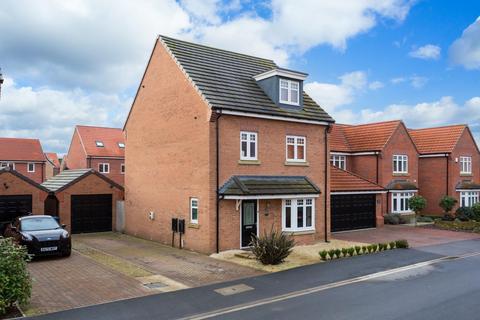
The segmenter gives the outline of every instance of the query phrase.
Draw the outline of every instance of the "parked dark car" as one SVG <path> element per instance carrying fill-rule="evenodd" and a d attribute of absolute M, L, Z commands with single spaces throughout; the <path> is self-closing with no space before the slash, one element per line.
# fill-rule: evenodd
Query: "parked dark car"
<path fill-rule="evenodd" d="M 16 218 L 5 230 L 5 236 L 14 238 L 16 243 L 26 246 L 29 254 L 36 256 L 51 255 L 70 256 L 71 252 L 71 238 L 69 232 L 64 229 L 65 225 L 60 225 L 52 216 L 44 215 L 30 215 Z"/>

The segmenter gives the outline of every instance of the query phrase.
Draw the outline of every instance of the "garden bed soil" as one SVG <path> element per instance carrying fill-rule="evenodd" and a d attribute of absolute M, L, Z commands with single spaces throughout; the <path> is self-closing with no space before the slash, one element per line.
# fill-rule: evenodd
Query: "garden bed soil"
<path fill-rule="evenodd" d="M 6 314 L 2 315 L 0 313 L 0 320 L 16 318 L 23 317 L 23 315 L 20 310 L 16 307 L 10 307 L 12 308 L 8 308 Z"/>
<path fill-rule="evenodd" d="M 424 228 L 429 228 L 436 229 L 453 231 L 462 232 L 476 233 L 480 233 L 480 222 L 472 221 L 447 221 L 439 220 L 434 223 L 435 224 L 422 226 Z"/>

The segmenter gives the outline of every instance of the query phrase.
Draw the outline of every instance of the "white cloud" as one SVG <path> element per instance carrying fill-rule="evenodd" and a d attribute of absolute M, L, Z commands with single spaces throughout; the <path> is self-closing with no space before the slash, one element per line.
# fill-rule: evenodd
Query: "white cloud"
<path fill-rule="evenodd" d="M 455 64 L 461 65 L 467 69 L 480 69 L 480 17 L 478 17 L 476 21 L 466 28 L 463 32 L 461 37 L 454 41 L 449 50 L 449 56 L 451 61 Z"/>
<path fill-rule="evenodd" d="M 377 90 L 383 88 L 384 86 L 384 84 L 382 82 L 378 81 L 374 81 L 369 84 L 369 89 L 373 90 Z"/>
<path fill-rule="evenodd" d="M 407 82 L 415 89 L 419 89 L 426 85 L 428 83 L 429 79 L 426 77 L 414 75 L 413 76 L 405 77 L 397 77 L 390 79 L 390 82 L 395 85 L 396 85 Z"/>
<path fill-rule="evenodd" d="M 411 57 L 420 59 L 429 60 L 437 60 L 440 58 L 441 52 L 441 48 L 436 45 L 428 44 L 424 46 L 423 46 L 411 51 L 409 54 Z"/>
<path fill-rule="evenodd" d="M 122 99 L 113 94 L 103 94 L 99 93 L 89 94 L 79 89 L 69 90 L 55 90 L 47 88 L 35 89 L 31 87 L 20 86 L 11 79 L 7 78 L 2 89 L 3 95 L 0 101 L 0 136 L 9 137 L 40 138 L 45 151 L 51 151 L 66 152 L 75 124 L 89 124 L 121 127 L 131 103 L 130 97 Z"/>

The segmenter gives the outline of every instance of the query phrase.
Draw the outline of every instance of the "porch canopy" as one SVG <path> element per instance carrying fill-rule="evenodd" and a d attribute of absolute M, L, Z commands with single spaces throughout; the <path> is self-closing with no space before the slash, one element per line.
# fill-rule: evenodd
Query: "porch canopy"
<path fill-rule="evenodd" d="M 224 199 L 272 199 L 295 198 L 317 197 L 321 192 L 319 188 L 306 176 L 232 176 L 219 190 L 220 196 Z"/>
<path fill-rule="evenodd" d="M 386 187 L 387 190 L 397 191 L 402 192 L 406 192 L 408 191 L 413 192 L 417 192 L 418 188 L 413 182 L 406 180 L 392 180 Z"/>
<path fill-rule="evenodd" d="M 480 183 L 476 183 L 470 180 L 466 180 L 459 182 L 456 186 L 456 191 L 460 192 L 461 191 L 480 191 Z"/>

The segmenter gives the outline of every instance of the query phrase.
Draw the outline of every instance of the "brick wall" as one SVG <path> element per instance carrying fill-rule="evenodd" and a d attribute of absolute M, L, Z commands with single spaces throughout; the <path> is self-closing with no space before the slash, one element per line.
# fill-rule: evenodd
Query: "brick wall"
<path fill-rule="evenodd" d="M 15 170 L 19 173 L 28 178 L 40 184 L 46 180 L 45 177 L 45 164 L 42 162 L 36 162 L 35 165 L 35 172 L 28 172 L 28 167 L 27 169 L 28 164 L 25 162 L 15 162 Z"/>
<path fill-rule="evenodd" d="M 126 163 L 124 159 L 116 159 L 96 158 L 92 158 L 87 160 L 89 167 L 99 171 L 99 164 L 102 163 L 107 163 L 110 165 L 110 169 L 109 173 L 101 173 L 110 179 L 123 186 L 124 184 L 124 177 L 125 175 L 121 173 L 121 164 L 122 164 Z"/>
<path fill-rule="evenodd" d="M 68 153 L 66 156 L 66 165 L 68 169 L 78 169 L 87 168 L 86 155 L 79 136 L 77 130 L 75 129 L 71 142 Z"/>
<path fill-rule="evenodd" d="M 8 172 L 0 174 L 0 196 L 11 195 L 32 195 L 32 212 L 35 214 L 44 214 L 44 202 L 49 193 L 40 189 L 16 176 L 11 173 Z"/>

